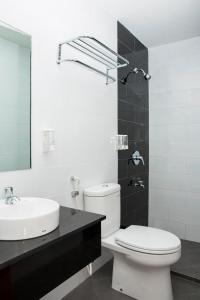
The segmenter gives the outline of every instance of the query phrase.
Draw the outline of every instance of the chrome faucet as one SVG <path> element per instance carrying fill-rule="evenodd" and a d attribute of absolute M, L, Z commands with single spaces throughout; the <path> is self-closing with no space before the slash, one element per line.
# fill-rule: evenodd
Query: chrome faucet
<path fill-rule="evenodd" d="M 145 188 L 144 181 L 143 180 L 139 180 L 135 182 L 135 187 L 142 187 L 144 189 Z"/>
<path fill-rule="evenodd" d="M 5 187 L 4 190 L 3 195 L 3 199 L 4 199 L 6 204 L 11 205 L 15 204 L 15 203 L 20 201 L 20 198 L 14 195 L 13 194 L 13 187 Z"/>

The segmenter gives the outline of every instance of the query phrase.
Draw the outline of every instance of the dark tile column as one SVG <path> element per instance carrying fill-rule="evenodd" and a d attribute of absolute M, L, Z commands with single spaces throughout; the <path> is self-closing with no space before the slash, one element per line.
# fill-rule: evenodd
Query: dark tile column
<path fill-rule="evenodd" d="M 128 134 L 129 140 L 129 149 L 127 150 L 118 152 L 118 181 L 121 186 L 121 227 L 123 228 L 132 224 L 143 225 L 148 225 L 148 185 L 149 163 L 149 92 L 148 81 L 144 79 L 143 74 L 131 74 L 125 86 L 119 80 L 128 73 L 133 67 L 141 68 L 148 72 L 148 49 L 131 33 L 120 23 L 118 21 L 118 53 L 122 55 L 128 59 L 130 63 L 127 67 L 118 70 L 118 134 Z M 140 163 L 137 167 L 127 161 L 137 149 L 144 158 L 145 165 Z M 134 183 L 139 180 L 143 180 L 144 182 L 145 188 L 139 187 L 135 187 Z"/>

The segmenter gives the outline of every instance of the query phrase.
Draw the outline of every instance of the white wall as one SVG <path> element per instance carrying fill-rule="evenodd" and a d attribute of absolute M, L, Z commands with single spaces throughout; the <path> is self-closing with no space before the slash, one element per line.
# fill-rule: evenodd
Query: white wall
<path fill-rule="evenodd" d="M 200 137 L 200 54 L 200 37 L 194 38 L 150 49 L 149 53 L 150 61 L 150 72 L 152 76 L 150 83 L 150 202 L 150 225 L 168 230 L 175 233 L 180 237 L 186 239 L 200 242 Z"/>
<path fill-rule="evenodd" d="M 47 197 L 57 200 L 61 205 L 82 207 L 82 192 L 76 204 L 72 201 L 71 192 L 70 176 L 75 175 L 81 178 L 81 190 L 88 186 L 108 181 L 117 182 L 117 154 L 110 140 L 117 132 L 117 89 L 116 84 L 106 86 L 103 78 L 78 66 L 70 64 L 59 66 L 56 63 L 57 46 L 58 42 L 84 34 L 94 35 L 115 50 L 117 46 L 117 30 L 116 21 L 102 11 L 94 7 L 86 1 L 77 0 L 71 1 L 62 0 L 58 1 L 31 1 L 19 0 L 16 5 L 15 0 L 6 0 L 1 3 L 0 19 L 32 35 L 32 170 L 0 173 L 0 187 L 13 186 L 16 194 L 20 196 L 34 196 Z M 48 154 L 42 154 L 42 132 L 44 128 L 55 128 L 56 150 Z M 73 287 L 87 276 L 83 272 L 69 284 L 63 285 L 61 289 L 50 295 L 46 299 L 60 299 Z M 73 54 L 69 51 L 69 58 Z"/>

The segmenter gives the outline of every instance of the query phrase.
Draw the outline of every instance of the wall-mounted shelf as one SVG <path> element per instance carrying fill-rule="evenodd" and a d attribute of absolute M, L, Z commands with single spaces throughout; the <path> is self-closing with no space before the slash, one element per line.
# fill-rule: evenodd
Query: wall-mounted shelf
<path fill-rule="evenodd" d="M 112 70 L 124 67 L 128 65 L 129 61 L 95 38 L 90 36 L 80 36 L 76 38 L 68 41 L 60 43 L 58 47 L 58 53 L 57 64 L 60 64 L 64 62 L 73 62 L 78 64 L 105 77 L 106 77 L 106 84 L 112 83 L 117 80 L 108 73 Z M 104 72 L 94 67 L 83 62 L 78 59 L 72 59 L 62 58 L 62 48 L 65 44 L 77 50 L 96 61 L 105 67 L 106 71 Z"/>

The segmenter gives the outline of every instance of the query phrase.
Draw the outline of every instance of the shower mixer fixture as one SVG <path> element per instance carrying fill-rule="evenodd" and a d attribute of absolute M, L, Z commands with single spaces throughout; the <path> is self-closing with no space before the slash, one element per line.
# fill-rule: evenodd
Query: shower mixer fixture
<path fill-rule="evenodd" d="M 145 165 L 144 159 L 142 155 L 141 156 L 139 151 L 135 151 L 128 160 L 128 164 L 130 164 L 131 161 L 132 163 L 132 164 L 137 166 L 141 163 L 140 162 L 144 165 Z"/>
<path fill-rule="evenodd" d="M 149 80 L 151 79 L 151 75 L 147 73 L 142 69 L 136 68 L 136 67 L 130 71 L 127 75 L 120 80 L 122 84 L 126 84 L 129 76 L 130 76 L 130 75 L 135 73 L 136 74 L 140 72 L 143 74 L 145 80 Z"/>

